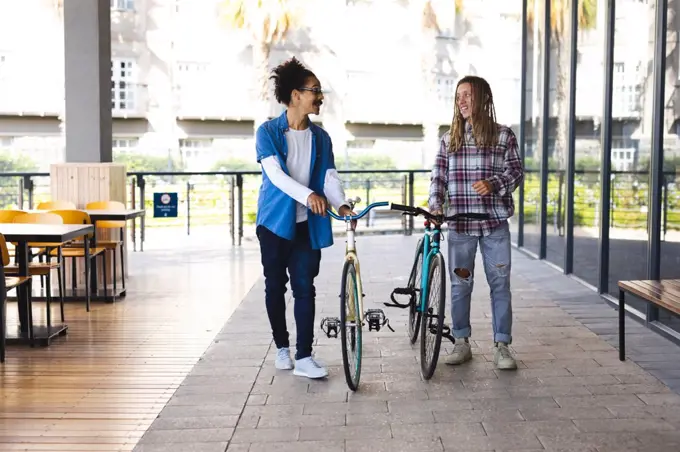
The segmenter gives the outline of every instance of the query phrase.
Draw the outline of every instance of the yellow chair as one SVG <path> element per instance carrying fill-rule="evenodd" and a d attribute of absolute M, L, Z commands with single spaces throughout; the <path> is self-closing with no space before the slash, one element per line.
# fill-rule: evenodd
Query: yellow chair
<path fill-rule="evenodd" d="M 16 216 L 25 214 L 25 212 L 21 210 L 5 209 L 7 210 L 0 210 L 0 223 L 13 223 L 13 221 Z M 10 257 L 15 257 L 15 244 L 11 243 L 7 243 L 7 246 Z M 45 250 L 37 250 L 36 255 L 38 255 Z"/>
<path fill-rule="evenodd" d="M 71 258 L 73 264 L 72 291 L 76 289 L 75 262 L 76 258 L 81 258 L 85 259 L 85 280 L 86 302 L 86 308 L 89 313 L 90 310 L 90 290 L 89 286 L 90 276 L 90 269 L 89 260 L 101 255 L 102 259 L 104 286 L 104 296 L 107 297 L 107 286 L 106 269 L 105 248 L 98 247 L 89 249 L 89 254 L 85 255 L 84 240 L 90 240 L 94 235 L 94 233 L 90 233 L 83 236 L 83 242 L 75 240 L 69 244 L 69 246 L 61 249 L 62 259 Z M 64 224 L 92 224 L 90 216 L 86 212 L 79 210 L 54 210 L 49 213 L 59 215 L 62 219 Z M 56 250 L 52 250 L 51 255 L 55 255 Z M 65 288 L 65 278 L 63 283 Z"/>
<path fill-rule="evenodd" d="M 4 290 L 0 295 L 0 362 L 4 362 L 6 353 L 6 304 L 7 292 L 24 284 L 29 284 L 27 308 L 29 333 L 32 343 L 34 339 L 32 316 L 31 291 L 30 287 L 31 277 L 5 277 L 3 282 L 4 284 Z M 4 235 L 0 234 L 0 251 L 3 267 L 9 266 L 10 262 L 10 257 Z"/>
<path fill-rule="evenodd" d="M 118 247 L 120 247 L 121 270 L 122 286 L 125 291 L 125 259 L 124 238 L 126 221 L 110 220 L 98 221 L 96 225 L 98 229 L 118 229 L 120 234 L 120 240 L 97 240 L 97 246 L 105 248 L 112 252 L 113 274 L 113 294 L 114 300 L 117 292 L 117 260 L 116 256 Z M 126 207 L 123 203 L 116 201 L 95 201 L 87 204 L 85 209 L 92 210 L 125 211 Z"/>
<path fill-rule="evenodd" d="M 0 223 L 12 223 L 13 221 L 16 216 L 25 214 L 26 212 L 19 210 L 5 209 L 7 210 L 0 210 Z"/>
<path fill-rule="evenodd" d="M 53 201 L 42 202 L 37 205 L 36 210 L 53 210 L 58 209 L 62 210 L 72 209 L 76 209 L 77 207 L 74 202 L 66 201 L 55 200 Z"/>
<path fill-rule="evenodd" d="M 29 262 L 28 270 L 31 277 L 38 276 L 46 279 L 46 317 L 48 329 L 51 328 L 51 313 L 52 291 L 51 276 L 52 270 L 57 270 L 58 274 L 58 288 L 59 292 L 61 321 L 64 322 L 64 291 L 62 275 L 62 260 L 61 249 L 64 244 L 59 242 L 52 243 L 48 242 L 29 242 L 28 247 L 43 247 L 46 251 L 46 262 Z M 14 223 L 29 224 L 63 224 L 62 218 L 58 215 L 47 213 L 28 213 L 14 217 Z M 5 274 L 18 275 L 19 271 L 19 267 L 16 263 L 13 265 L 5 265 Z M 57 263 L 51 262 L 51 250 L 57 251 Z"/>

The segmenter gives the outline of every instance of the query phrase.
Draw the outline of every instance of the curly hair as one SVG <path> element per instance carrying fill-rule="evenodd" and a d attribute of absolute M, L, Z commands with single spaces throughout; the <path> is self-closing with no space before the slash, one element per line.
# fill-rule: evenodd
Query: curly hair
<path fill-rule="evenodd" d="M 307 79 L 316 75 L 312 71 L 308 69 L 294 57 L 289 60 L 284 62 L 272 70 L 273 75 L 269 78 L 274 80 L 275 89 L 274 91 L 277 102 L 287 105 L 290 103 L 293 90 L 304 86 Z"/>
<path fill-rule="evenodd" d="M 457 83 L 456 92 L 461 84 L 466 83 L 470 83 L 473 99 L 473 110 L 471 114 L 473 134 L 477 147 L 492 147 L 498 144 L 498 127 L 496 121 L 496 116 L 492 93 L 490 86 L 486 80 L 477 76 L 465 76 Z M 460 112 L 457 101 L 454 104 L 454 115 L 451 130 L 450 152 L 455 152 L 461 148 L 465 141 L 465 120 Z"/>

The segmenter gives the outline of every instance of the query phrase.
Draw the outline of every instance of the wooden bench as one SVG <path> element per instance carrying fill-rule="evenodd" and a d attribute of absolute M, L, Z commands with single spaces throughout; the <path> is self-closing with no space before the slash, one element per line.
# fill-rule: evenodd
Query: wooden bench
<path fill-rule="evenodd" d="M 625 293 L 629 293 L 634 295 L 667 311 L 680 315 L 680 279 L 664 279 L 660 280 L 638 280 L 618 281 L 619 293 L 619 359 L 625 362 Z"/>

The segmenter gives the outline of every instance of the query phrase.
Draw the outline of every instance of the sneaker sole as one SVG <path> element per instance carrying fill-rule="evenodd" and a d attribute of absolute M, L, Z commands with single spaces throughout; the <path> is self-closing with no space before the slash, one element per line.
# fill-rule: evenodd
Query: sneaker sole
<path fill-rule="evenodd" d="M 296 368 L 293 373 L 297 376 L 306 377 L 312 379 L 321 379 L 327 377 L 328 375 L 327 373 L 323 375 L 313 376 L 310 375 L 297 370 Z"/>
<path fill-rule="evenodd" d="M 516 362 L 515 364 L 509 365 L 502 365 L 496 364 L 496 368 L 500 370 L 516 370 L 517 368 Z"/>
<path fill-rule="evenodd" d="M 444 360 L 444 363 L 447 365 L 453 366 L 458 365 L 464 364 L 464 363 L 472 360 L 472 355 L 469 356 L 460 361 L 454 362 L 450 362 L 446 360 Z"/>
<path fill-rule="evenodd" d="M 292 364 L 285 364 L 275 363 L 275 365 L 276 369 L 281 370 L 291 370 L 294 368 Z"/>

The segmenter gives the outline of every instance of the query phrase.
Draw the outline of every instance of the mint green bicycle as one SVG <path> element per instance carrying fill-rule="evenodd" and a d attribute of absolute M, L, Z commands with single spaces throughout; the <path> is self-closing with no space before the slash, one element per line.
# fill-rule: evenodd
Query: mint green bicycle
<path fill-rule="evenodd" d="M 345 221 L 346 225 L 346 247 L 341 279 L 340 298 L 340 317 L 326 317 L 321 322 L 321 328 L 328 337 L 337 337 L 339 330 L 341 339 L 344 373 L 349 388 L 353 391 L 358 390 L 361 372 L 362 348 L 362 329 L 367 320 L 369 331 L 378 331 L 385 325 L 394 332 L 381 309 L 370 309 L 364 312 L 363 307 L 363 300 L 364 296 L 360 270 L 360 264 L 356 249 L 355 232 L 351 222 L 361 219 L 374 207 L 388 206 L 389 202 L 377 202 L 369 205 L 359 214 L 352 216 L 340 216 L 328 210 L 329 215 L 334 219 Z M 348 200 L 349 207 L 353 210 L 355 204 L 360 203 L 360 197 Z"/>

